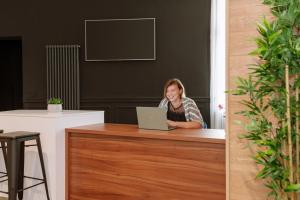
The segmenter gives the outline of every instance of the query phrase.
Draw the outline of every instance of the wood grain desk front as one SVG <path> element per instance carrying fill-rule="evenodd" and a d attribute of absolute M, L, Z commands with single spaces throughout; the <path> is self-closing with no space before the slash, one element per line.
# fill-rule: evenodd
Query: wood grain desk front
<path fill-rule="evenodd" d="M 193 129 L 178 129 L 170 131 L 144 130 L 140 129 L 135 125 L 113 124 L 97 124 L 66 129 L 66 174 L 66 196 L 68 200 L 142 200 L 146 199 L 161 200 L 225 200 L 225 135 L 224 130 L 206 129 L 207 130 Z"/>

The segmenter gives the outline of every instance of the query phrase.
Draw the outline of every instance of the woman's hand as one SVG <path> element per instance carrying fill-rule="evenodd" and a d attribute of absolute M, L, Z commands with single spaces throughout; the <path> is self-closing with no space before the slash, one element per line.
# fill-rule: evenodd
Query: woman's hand
<path fill-rule="evenodd" d="M 177 127 L 177 122 L 171 120 L 167 120 L 167 124 L 172 127 Z"/>
<path fill-rule="evenodd" d="M 195 121 L 185 122 L 178 122 L 170 120 L 167 120 L 167 124 L 172 127 L 177 128 L 193 128 L 197 129 L 202 128 L 202 127 L 200 123 Z"/>

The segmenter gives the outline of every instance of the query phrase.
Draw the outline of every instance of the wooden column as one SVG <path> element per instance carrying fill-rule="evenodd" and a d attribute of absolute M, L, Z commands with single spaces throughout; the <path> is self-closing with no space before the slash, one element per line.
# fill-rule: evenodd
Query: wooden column
<path fill-rule="evenodd" d="M 235 120 L 241 120 L 241 116 L 234 114 L 235 112 L 239 111 L 243 108 L 238 102 L 242 98 L 239 96 L 232 96 L 228 96 L 227 106 L 228 110 L 227 115 L 227 171 L 227 200 L 265 200 L 267 196 L 267 191 L 261 181 L 254 180 L 257 173 L 257 167 L 251 157 L 254 153 L 246 147 L 248 142 L 238 139 L 239 134 L 243 133 L 242 127 L 234 123 Z M 247 65 L 250 64 L 255 63 L 255 58 L 247 54 L 256 48 L 253 38 L 257 36 L 256 25 L 264 15 L 269 13 L 269 8 L 263 5 L 260 0 L 228 0 L 227 9 L 227 40 L 227 88 L 232 89 L 236 86 L 235 82 L 237 76 L 244 76 L 247 72 Z"/>

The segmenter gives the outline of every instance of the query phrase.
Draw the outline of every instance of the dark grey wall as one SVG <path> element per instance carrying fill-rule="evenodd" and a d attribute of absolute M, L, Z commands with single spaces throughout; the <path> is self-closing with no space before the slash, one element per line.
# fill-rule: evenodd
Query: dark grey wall
<path fill-rule="evenodd" d="M 209 113 L 210 49 L 210 0 L 92 0 L 88 1 L 70 0 L 55 0 L 50 1 L 30 0 L 26 1 L 3 1 L 0 10 L 0 37 L 21 36 L 23 43 L 23 96 L 25 108 L 46 108 L 46 77 L 45 44 L 81 44 L 80 74 L 81 88 L 81 109 L 103 109 L 107 110 L 106 120 L 112 122 L 133 123 L 136 119 L 134 108 L 138 105 L 157 105 L 161 97 L 163 85 L 167 79 L 174 77 L 180 78 L 187 88 L 187 95 L 195 99 L 205 119 L 209 124 Z M 156 17 L 157 61 L 92 62 L 84 62 L 84 19 L 122 18 L 141 18 Z"/>

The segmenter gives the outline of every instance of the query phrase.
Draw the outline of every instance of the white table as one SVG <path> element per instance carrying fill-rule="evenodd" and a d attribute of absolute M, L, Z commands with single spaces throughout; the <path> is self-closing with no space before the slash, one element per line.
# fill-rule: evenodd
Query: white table
<path fill-rule="evenodd" d="M 70 111 L 66 110 L 60 113 L 50 113 L 45 110 L 16 110 L 12 111 L 0 112 L 0 129 L 2 129 L 6 132 L 17 131 L 27 131 L 40 132 L 40 134 L 47 177 L 50 196 L 51 200 L 65 200 L 65 128 L 85 125 L 99 123 L 104 123 L 104 111 L 82 111 L 78 110 L 74 111 Z M 25 175 L 42 178 L 42 174 L 40 164 L 36 147 L 30 147 L 25 149 Z M 23 200 L 46 200 L 46 193 L 44 188 L 44 184 L 24 191 L 24 196 Z M 0 170 L 5 172 L 5 169 L 2 152 L 0 154 Z M 32 185 L 33 183 L 37 183 L 35 180 L 25 179 L 24 182 L 25 187 Z M 7 190 L 7 182 L 0 184 L 0 190 Z M 6 196 L 1 194 L 0 194 L 0 196 Z"/>

